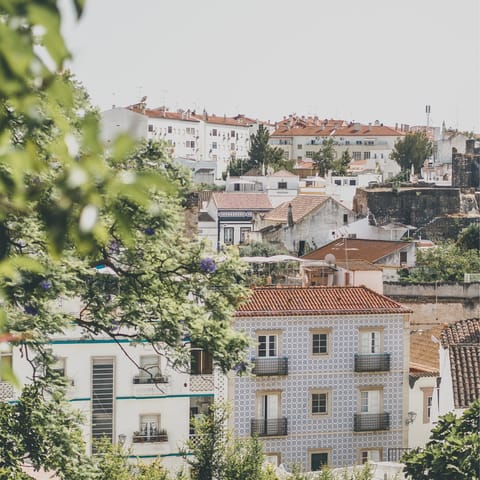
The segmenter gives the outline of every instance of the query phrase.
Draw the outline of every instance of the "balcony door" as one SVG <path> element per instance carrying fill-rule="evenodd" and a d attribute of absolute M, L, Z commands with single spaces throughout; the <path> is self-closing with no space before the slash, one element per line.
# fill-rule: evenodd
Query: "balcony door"
<path fill-rule="evenodd" d="M 381 390 L 364 390 L 360 392 L 361 402 L 361 413 L 373 414 L 377 414 L 382 412 L 381 403 Z"/>
<path fill-rule="evenodd" d="M 278 423 L 280 416 L 280 399 L 279 394 L 275 393 L 263 394 L 257 398 L 257 418 L 261 420 L 261 430 L 264 435 L 274 435 L 278 429 Z"/>
<path fill-rule="evenodd" d="M 376 354 L 381 353 L 381 331 L 360 331 L 360 354 Z"/>
<path fill-rule="evenodd" d="M 269 357 L 278 357 L 278 336 L 275 334 L 269 334 L 265 335 L 258 335 L 258 357 L 264 358 Z"/>

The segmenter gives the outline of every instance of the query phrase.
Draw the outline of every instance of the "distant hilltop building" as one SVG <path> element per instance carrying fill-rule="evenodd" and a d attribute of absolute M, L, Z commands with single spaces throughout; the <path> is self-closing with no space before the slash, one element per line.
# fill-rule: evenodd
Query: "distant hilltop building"
<path fill-rule="evenodd" d="M 452 186 L 463 188 L 480 188 L 480 146 L 478 146 L 478 141 L 469 138 L 466 142 L 465 154 L 459 153 L 454 149 L 452 153 Z"/>

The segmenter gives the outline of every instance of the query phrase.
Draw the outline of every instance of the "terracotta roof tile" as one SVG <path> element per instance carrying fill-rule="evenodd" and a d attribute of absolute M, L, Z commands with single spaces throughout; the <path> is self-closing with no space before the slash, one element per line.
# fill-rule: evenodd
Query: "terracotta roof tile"
<path fill-rule="evenodd" d="M 258 287 L 253 289 L 251 295 L 244 304 L 239 307 L 235 315 L 239 317 L 302 316 L 366 314 L 407 313 L 412 312 L 398 303 L 365 287 Z"/>
<path fill-rule="evenodd" d="M 382 271 L 382 268 L 370 262 L 363 260 L 349 260 L 348 262 L 344 261 L 337 261 L 336 263 L 339 267 L 347 269 L 351 271 Z"/>
<path fill-rule="evenodd" d="M 456 408 L 467 408 L 472 402 L 480 397 L 480 320 L 477 318 L 459 321 L 453 324 L 449 325 L 442 330 L 441 337 L 442 346 L 449 349 L 449 355 L 453 389 L 454 403 Z"/>
<path fill-rule="evenodd" d="M 268 194 L 264 193 L 241 193 L 219 192 L 214 192 L 212 197 L 218 209 L 239 210 L 251 209 L 260 210 L 270 210 L 272 207 Z"/>
<path fill-rule="evenodd" d="M 308 259 L 323 260 L 327 254 L 333 254 L 337 260 L 347 261 L 354 260 L 364 260 L 375 263 L 386 256 L 412 244 L 409 242 L 376 240 L 339 238 L 304 256 L 302 258 Z"/>
<path fill-rule="evenodd" d="M 194 117 L 199 120 L 202 120 L 209 124 L 223 125 L 232 126 L 242 126 L 247 127 L 252 125 L 257 122 L 242 116 L 231 117 L 212 115 L 208 114 L 204 115 L 196 114 Z"/>
<path fill-rule="evenodd" d="M 327 123 L 321 123 L 317 125 L 308 124 L 304 125 L 297 123 L 291 126 L 287 121 L 283 121 L 272 134 L 271 137 L 300 136 L 311 136 L 322 137 L 333 136 L 337 137 L 360 136 L 364 137 L 387 136 L 402 136 L 406 134 L 391 127 L 380 125 L 371 125 L 351 124 L 345 125 L 341 123 L 343 121 L 330 121 Z"/>
<path fill-rule="evenodd" d="M 438 338 L 440 336 L 441 326 L 430 329 L 422 330 L 411 330 L 410 337 L 410 374 L 416 373 L 416 376 L 429 376 L 438 375 L 439 369 L 439 360 L 438 345 L 432 341 L 432 335 Z"/>
<path fill-rule="evenodd" d="M 290 204 L 292 207 L 293 221 L 296 223 L 310 213 L 325 203 L 330 197 L 326 195 L 298 195 L 291 200 L 283 203 L 270 211 L 263 218 L 268 221 L 273 221 L 281 223 L 287 223 L 288 209 Z"/>
<path fill-rule="evenodd" d="M 273 177 L 296 177 L 296 175 L 286 170 L 280 170 L 276 172 L 270 175 Z"/>

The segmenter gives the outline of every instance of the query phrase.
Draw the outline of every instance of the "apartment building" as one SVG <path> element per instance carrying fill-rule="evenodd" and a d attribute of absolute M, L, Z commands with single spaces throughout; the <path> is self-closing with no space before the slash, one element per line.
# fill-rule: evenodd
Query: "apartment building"
<path fill-rule="evenodd" d="M 67 397 L 73 406 L 79 409 L 85 420 L 82 428 L 88 451 L 94 451 L 94 440 L 104 437 L 129 449 L 131 458 L 139 458 L 147 462 L 160 457 L 164 466 L 173 471 L 180 469 L 184 463 L 180 450 L 194 433 L 191 427 L 191 418 L 207 412 L 211 402 L 225 400 L 227 383 L 225 376 L 214 368 L 211 356 L 185 341 L 185 348 L 190 349 L 191 363 L 184 371 L 172 368 L 165 356 L 161 354 L 161 344 L 155 350 L 150 344 L 134 343 L 127 339 L 115 341 L 107 337 L 86 338 L 80 330 L 71 330 L 68 335 L 54 336 L 49 343 L 56 358 L 55 368 L 68 379 Z M 31 366 L 21 354 L 19 347 L 1 355 L 8 356 L 17 377 L 22 384 L 28 383 L 32 373 Z M 16 395 L 14 388 L 6 382 L 0 382 L 0 401 L 15 401 Z"/>
<path fill-rule="evenodd" d="M 236 311 L 235 327 L 250 334 L 254 345 L 249 352 L 253 366 L 253 376 L 232 377 L 230 396 L 234 405 L 234 430 L 238 437 L 257 435 L 263 440 L 267 457 L 276 464 L 299 465 L 306 471 L 319 470 L 322 466 L 341 467 L 365 462 L 387 460 L 389 449 L 407 447 L 407 430 L 405 424 L 407 412 L 409 357 L 409 310 L 392 300 L 364 287 L 261 287 L 253 289 L 250 299 Z"/>
<path fill-rule="evenodd" d="M 147 108 L 145 101 L 126 107 L 116 107 L 102 113 L 102 138 L 108 145 L 118 133 L 126 132 L 138 139 L 145 138 L 161 140 L 166 142 L 168 146 L 168 153 L 174 158 L 199 161 L 199 168 L 206 169 L 213 172 L 215 180 L 221 180 L 231 159 L 246 159 L 248 155 L 250 136 L 258 126 L 258 121 L 239 115 L 233 117 L 211 115 L 204 111 L 201 115 L 192 110 L 184 110 L 170 111 L 167 107 Z"/>
<path fill-rule="evenodd" d="M 331 139 L 335 142 L 334 146 L 336 157 L 340 158 L 345 149 L 349 152 L 353 162 L 364 161 L 363 170 L 370 170 L 384 173 L 385 179 L 395 174 L 399 169 L 395 162 L 389 158 L 396 141 L 403 137 L 404 133 L 393 128 L 384 125 L 377 121 L 373 124 L 365 125 L 358 123 L 327 119 L 323 120 L 316 117 L 298 117 L 292 115 L 278 123 L 277 127 L 270 137 L 270 144 L 283 149 L 286 158 L 301 162 L 314 157 L 315 153 L 320 150 L 327 139 Z"/>

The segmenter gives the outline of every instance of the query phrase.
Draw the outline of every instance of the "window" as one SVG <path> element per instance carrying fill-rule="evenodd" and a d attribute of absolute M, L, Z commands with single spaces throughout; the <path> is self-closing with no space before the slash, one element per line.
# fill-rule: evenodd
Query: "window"
<path fill-rule="evenodd" d="M 316 450 L 314 451 L 310 451 L 309 456 L 310 454 L 310 471 L 317 471 L 321 470 L 323 466 L 329 466 L 329 450 Z"/>
<path fill-rule="evenodd" d="M 353 161 L 354 160 L 361 160 L 361 152 L 355 151 L 352 154 Z"/>
<path fill-rule="evenodd" d="M 248 237 L 248 233 L 252 230 L 251 229 L 250 227 L 241 227 L 240 230 L 240 242 L 241 244 L 245 243 Z"/>
<path fill-rule="evenodd" d="M 375 449 L 364 449 L 360 450 L 360 452 L 359 459 L 361 464 L 364 464 L 368 462 L 377 462 L 381 461 L 381 449 L 377 448 L 373 448 Z"/>
<path fill-rule="evenodd" d="M 372 387 L 373 388 L 360 389 L 360 413 L 365 414 L 371 414 L 382 413 L 383 409 L 383 389 Z"/>
<path fill-rule="evenodd" d="M 258 357 L 278 357 L 278 334 L 262 334 L 258 336 Z"/>
<path fill-rule="evenodd" d="M 225 227 L 224 230 L 224 243 L 227 245 L 232 245 L 234 242 L 234 228 L 232 227 Z"/>
<path fill-rule="evenodd" d="M 6 379 L 2 378 L 1 373 L 3 369 L 7 369 L 11 370 L 12 368 L 12 345 L 8 343 L 4 343 L 0 344 L 0 364 L 2 368 L 0 370 L 0 382 Z"/>
<path fill-rule="evenodd" d="M 407 252 L 405 251 L 401 251 L 400 254 L 400 264 L 403 265 L 407 263 Z"/>
<path fill-rule="evenodd" d="M 348 214 L 343 214 L 343 222 L 344 224 L 348 224 Z"/>
<path fill-rule="evenodd" d="M 370 159 L 370 151 L 365 151 L 364 154 L 364 159 L 367 160 L 365 159 Z"/>
<path fill-rule="evenodd" d="M 278 182 L 278 189 L 287 189 L 287 182 Z"/>
<path fill-rule="evenodd" d="M 359 354 L 372 354 L 381 353 L 383 349 L 382 343 L 383 339 L 382 331 L 380 330 L 360 329 L 359 336 Z"/>
<path fill-rule="evenodd" d="M 305 155 L 307 159 L 308 158 L 313 158 L 313 157 L 315 153 L 314 151 L 306 151 Z"/>
<path fill-rule="evenodd" d="M 356 142 L 356 145 L 361 145 L 362 143 L 362 141 L 360 140 L 356 140 L 355 144 Z"/>
<path fill-rule="evenodd" d="M 148 132 L 153 132 L 154 129 L 153 124 L 148 124 Z"/>
<path fill-rule="evenodd" d="M 240 185 L 239 183 L 235 183 L 234 186 L 234 191 L 240 191 Z"/>
<path fill-rule="evenodd" d="M 261 391 L 256 393 L 256 420 L 252 426 L 253 428 L 251 433 L 261 436 L 279 436 L 287 434 L 287 428 L 286 423 L 282 421 L 281 410 L 281 391 Z"/>
<path fill-rule="evenodd" d="M 354 186 L 356 185 L 356 180 L 354 179 L 350 179 L 349 181 L 349 185 Z"/>
<path fill-rule="evenodd" d="M 172 126 L 168 126 L 167 128 L 167 132 L 170 133 L 174 132 L 173 131 L 173 130 Z"/>
<path fill-rule="evenodd" d="M 301 150 L 303 148 L 302 144 L 298 144 L 297 147 L 298 150 Z"/>
<path fill-rule="evenodd" d="M 230 150 L 235 150 L 235 143 L 231 143 L 230 146 Z"/>
<path fill-rule="evenodd" d="M 270 464 L 274 466 L 274 467 L 278 467 L 281 463 L 281 454 L 279 453 L 265 453 L 265 461 Z"/>
<path fill-rule="evenodd" d="M 236 135 L 234 130 L 233 129 L 230 133 L 230 137 L 233 138 L 235 138 Z"/>
<path fill-rule="evenodd" d="M 313 416 L 328 416 L 330 412 L 330 399 L 331 393 L 327 390 L 315 390 L 310 392 L 310 414 Z"/>
<path fill-rule="evenodd" d="M 155 377 L 160 375 L 160 357 L 157 355 L 147 355 L 145 356 L 141 356 L 139 364 L 140 368 L 139 374 L 141 378 L 146 378 Z"/>
<path fill-rule="evenodd" d="M 189 134 L 194 135 L 195 133 L 195 129 L 191 127 L 187 127 L 186 129 L 186 133 Z"/>
<path fill-rule="evenodd" d="M 335 181 L 334 179 L 334 184 L 340 186 L 341 186 L 341 179 L 336 179 Z"/>
<path fill-rule="evenodd" d="M 218 132 L 217 133 L 217 129 L 212 129 L 212 136 L 217 136 Z"/>
<path fill-rule="evenodd" d="M 324 356 L 329 355 L 330 351 L 330 342 L 331 330 L 315 330 L 311 332 L 311 344 L 312 348 L 310 353 L 315 356 Z"/>
<path fill-rule="evenodd" d="M 55 362 L 53 363 L 52 368 L 58 375 L 64 377 L 66 373 L 66 358 L 61 357 L 63 358 L 57 358 Z"/>
<path fill-rule="evenodd" d="M 186 147 L 189 148 L 195 148 L 195 141 L 188 141 L 187 139 L 186 143 Z"/>
<path fill-rule="evenodd" d="M 199 348 L 192 346 L 190 353 L 191 367 L 189 372 L 193 375 L 213 374 L 213 358 L 211 354 Z"/>
<path fill-rule="evenodd" d="M 285 151 L 284 149 L 283 156 L 285 160 L 289 160 L 289 153 L 286 149 Z"/>
<path fill-rule="evenodd" d="M 155 442 L 160 440 L 159 436 L 166 433 L 162 432 L 160 428 L 160 415 L 156 414 L 150 414 L 146 415 L 140 415 L 140 427 L 139 431 L 134 433 L 133 442 Z"/>
<path fill-rule="evenodd" d="M 423 387 L 425 388 L 421 388 L 421 389 L 423 393 L 423 423 L 425 424 L 430 422 L 431 416 L 431 410 L 433 398 L 433 387 Z"/>
<path fill-rule="evenodd" d="M 217 149 L 217 142 L 212 142 L 212 149 Z"/>

